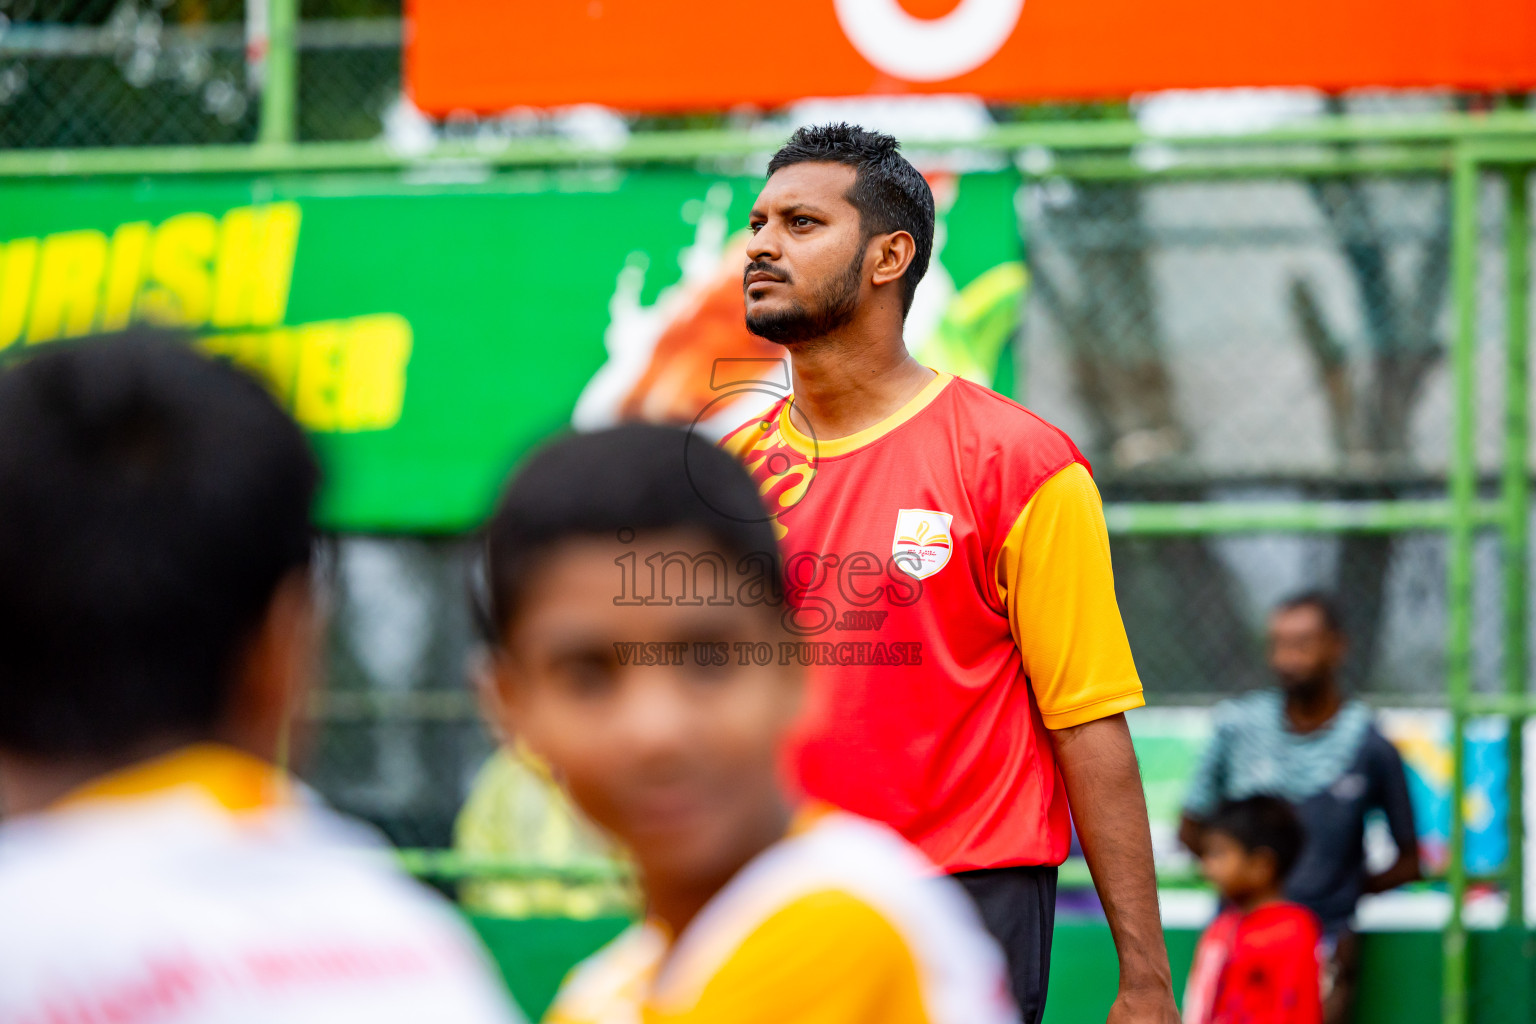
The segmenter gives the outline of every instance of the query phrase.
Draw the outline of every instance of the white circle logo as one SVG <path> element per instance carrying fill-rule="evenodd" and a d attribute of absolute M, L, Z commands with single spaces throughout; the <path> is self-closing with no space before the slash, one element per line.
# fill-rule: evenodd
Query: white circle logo
<path fill-rule="evenodd" d="M 952 78 L 977 68 L 995 55 L 1012 33 L 1022 11 L 1024 0 L 962 0 L 953 11 L 937 19 L 920 19 L 905 11 L 897 0 L 834 0 L 836 13 L 846 35 L 862 56 L 878 69 L 894 77 L 912 81 L 936 81 Z"/>

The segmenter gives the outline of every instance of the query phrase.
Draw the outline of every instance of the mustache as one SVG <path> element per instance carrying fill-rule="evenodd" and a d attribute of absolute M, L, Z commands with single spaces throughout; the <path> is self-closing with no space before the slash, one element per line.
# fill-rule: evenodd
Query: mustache
<path fill-rule="evenodd" d="M 782 283 L 788 283 L 790 279 L 788 275 L 773 265 L 762 261 L 751 261 L 745 267 L 743 273 L 743 286 L 746 287 L 746 277 L 755 272 L 761 272 Z"/>

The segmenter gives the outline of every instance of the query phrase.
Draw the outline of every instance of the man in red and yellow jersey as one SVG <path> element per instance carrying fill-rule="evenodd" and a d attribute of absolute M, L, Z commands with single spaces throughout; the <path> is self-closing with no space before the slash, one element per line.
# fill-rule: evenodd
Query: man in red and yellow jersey
<path fill-rule="evenodd" d="M 903 319 L 932 252 L 932 193 L 889 136 L 834 124 L 800 130 L 770 162 L 768 183 L 753 208 L 744 281 L 748 329 L 788 349 L 794 393 L 722 441 L 755 475 L 784 548 L 790 601 L 786 624 L 798 637 L 780 652 L 813 666 L 810 705 L 792 761 L 807 794 L 892 825 L 968 889 L 1008 957 L 1012 983 L 1026 1022 L 1043 1014 L 1058 864 L 1066 857 L 1074 819 L 1120 953 L 1120 985 L 1110 1024 L 1177 1020 L 1161 931 L 1144 798 L 1124 714 L 1144 700 L 1116 603 L 1102 506 L 1084 457 L 1064 434 L 1004 397 L 917 363 L 902 343 Z"/>

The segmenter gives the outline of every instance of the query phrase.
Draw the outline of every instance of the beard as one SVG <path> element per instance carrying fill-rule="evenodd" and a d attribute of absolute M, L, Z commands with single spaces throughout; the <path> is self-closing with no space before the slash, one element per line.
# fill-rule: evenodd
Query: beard
<path fill-rule="evenodd" d="M 1331 676 L 1324 670 L 1317 669 L 1309 672 L 1276 672 L 1277 677 L 1283 691 L 1287 694 L 1303 701 L 1311 700 L 1320 696 L 1326 689 Z"/>
<path fill-rule="evenodd" d="M 746 312 L 746 326 L 749 332 L 771 342 L 787 346 L 820 338 L 849 323 L 857 312 L 863 276 L 864 249 L 860 245 L 844 272 L 824 282 L 804 301 L 796 300 L 787 308 L 764 312 Z M 746 272 L 759 268 L 754 264 L 749 264 Z"/>

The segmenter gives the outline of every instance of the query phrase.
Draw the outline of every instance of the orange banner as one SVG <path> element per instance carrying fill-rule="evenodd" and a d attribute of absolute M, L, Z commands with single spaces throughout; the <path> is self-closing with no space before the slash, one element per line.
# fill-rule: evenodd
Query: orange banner
<path fill-rule="evenodd" d="M 1114 97 L 1156 89 L 1246 86 L 1311 86 L 1333 91 L 1356 87 L 1452 87 L 1482 91 L 1536 87 L 1536 3 L 1531 0 L 925 0 L 712 0 L 549 0 L 539 3 L 499 0 L 414 0 L 409 9 L 406 56 L 407 87 L 419 107 L 433 114 L 589 103 L 642 111 L 720 108 L 745 103 L 771 107 L 806 96 L 967 92 L 996 100 Z"/>

